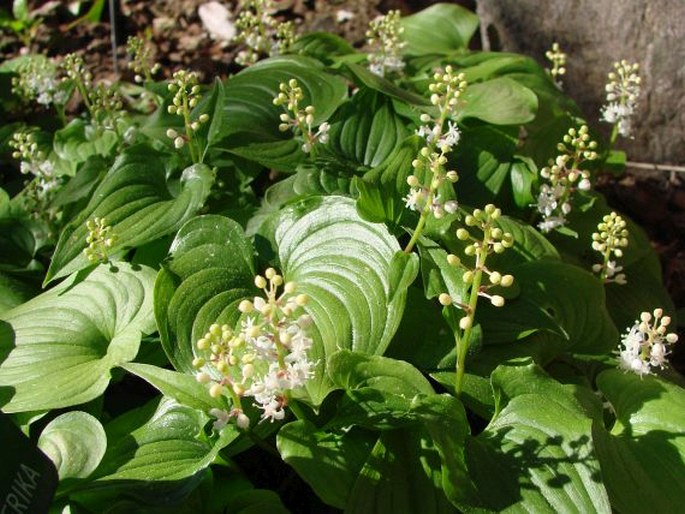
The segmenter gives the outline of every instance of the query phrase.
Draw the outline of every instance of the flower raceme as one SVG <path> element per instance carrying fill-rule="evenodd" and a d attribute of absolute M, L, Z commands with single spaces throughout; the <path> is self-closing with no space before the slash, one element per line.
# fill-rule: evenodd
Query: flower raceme
<path fill-rule="evenodd" d="M 423 125 L 417 129 L 417 135 L 425 139 L 426 143 L 412 163 L 414 173 L 407 177 L 407 183 L 410 187 L 410 191 L 404 198 L 406 208 L 420 212 L 420 218 L 413 236 L 405 250 L 408 254 L 411 250 L 421 234 L 427 217 L 432 214 L 437 220 L 447 213 L 454 213 L 458 206 L 456 201 L 452 200 L 443 201 L 437 192 L 444 182 L 456 183 L 459 177 L 457 171 L 446 169 L 449 154 L 459 141 L 460 133 L 454 119 L 457 113 L 462 94 L 467 86 L 464 74 L 455 72 L 451 66 L 447 66 L 444 71 L 438 71 L 433 76 L 433 82 L 429 85 L 430 101 L 437 109 L 438 115 L 434 117 L 427 113 L 422 114 L 420 118 Z"/>
<path fill-rule="evenodd" d="M 668 363 L 666 358 L 670 351 L 670 346 L 677 342 L 678 338 L 677 334 L 667 332 L 667 328 L 670 324 L 671 318 L 663 315 L 663 309 L 657 308 L 652 312 L 642 312 L 640 317 L 622 338 L 619 348 L 619 367 L 625 371 L 633 372 L 641 376 L 652 374 L 652 368 L 665 368 Z"/>
<path fill-rule="evenodd" d="M 597 143 L 590 140 L 589 130 L 587 126 L 583 125 L 578 130 L 571 128 L 556 148 L 560 153 L 554 160 L 549 161 L 549 166 L 542 169 L 539 176 L 546 181 L 540 186 L 536 208 L 542 216 L 542 220 L 538 225 L 541 231 L 546 233 L 565 224 L 567 215 L 571 212 L 573 196 L 576 190 L 585 191 L 591 189 L 590 174 L 587 170 L 579 169 L 583 162 L 597 159 Z"/>
<path fill-rule="evenodd" d="M 622 285 L 627 283 L 625 275 L 622 271 L 622 266 L 618 266 L 616 260 L 611 260 L 612 254 L 617 259 L 623 256 L 623 248 L 628 247 L 628 234 L 627 225 L 624 219 L 614 211 L 609 214 L 604 216 L 602 220 L 598 225 L 598 232 L 592 233 L 592 249 L 601 253 L 604 261 L 600 264 L 594 264 L 592 267 L 593 272 L 599 273 L 600 278 L 604 283 L 615 282 Z"/>
<path fill-rule="evenodd" d="M 180 134 L 175 130 L 171 128 L 166 131 L 166 135 L 173 140 L 175 148 L 179 149 L 188 144 L 192 162 L 199 162 L 200 156 L 200 149 L 194 136 L 201 126 L 209 121 L 209 114 L 203 113 L 195 119 L 192 118 L 192 111 L 197 105 L 201 97 L 197 73 L 180 70 L 173 74 L 172 79 L 168 85 L 168 90 L 174 93 L 173 103 L 166 108 L 170 114 L 174 114 L 183 118 L 184 126 L 184 134 Z"/>
<path fill-rule="evenodd" d="M 292 129 L 295 134 L 300 136 L 303 140 L 302 149 L 304 153 L 311 153 L 317 143 L 325 144 L 328 142 L 330 125 L 326 122 L 321 123 L 316 131 L 313 127 L 315 110 L 314 106 L 310 105 L 301 110 L 299 103 L 305 97 L 296 79 L 291 79 L 290 81 L 279 85 L 279 94 L 273 99 L 273 104 L 277 106 L 282 106 L 286 112 L 280 115 L 279 131 L 284 132 Z"/>
<path fill-rule="evenodd" d="M 562 77 L 566 72 L 566 60 L 567 56 L 566 53 L 562 52 L 560 46 L 557 42 L 554 42 L 550 50 L 546 51 L 545 56 L 552 63 L 552 68 L 546 70 L 560 89 L 563 85 L 562 81 Z"/>
<path fill-rule="evenodd" d="M 259 275 L 255 278 L 255 284 L 265 295 L 240 302 L 239 309 L 244 315 L 236 328 L 216 323 L 210 326 L 208 331 L 196 344 L 199 356 L 194 359 L 193 364 L 198 371 L 196 377 L 198 381 L 209 385 L 209 394 L 215 398 L 225 394 L 232 400 L 233 408 L 228 412 L 215 410 L 211 413 L 218 419 L 214 427 L 219 431 L 233 417 L 240 428 L 247 428 L 250 422 L 242 408 L 241 399 L 250 396 L 261 410 L 263 419 L 279 420 L 284 418 L 290 392 L 302 386 L 313 376 L 315 363 L 307 357 L 313 343 L 306 333 L 312 319 L 301 310 L 309 299 L 305 294 L 296 294 L 297 285 L 293 282 L 287 282 L 272 268 L 268 268 L 263 276 Z"/>
<path fill-rule="evenodd" d="M 630 137 L 632 130 L 632 117 L 635 112 L 641 89 L 641 79 L 638 73 L 640 66 L 636 63 L 632 64 L 625 60 L 621 60 L 613 65 L 614 70 L 608 74 L 609 82 L 605 85 L 607 103 L 603 107 L 601 120 L 605 121 L 614 125 L 614 133 L 612 133 L 611 142 L 614 142 L 617 134 L 626 137 Z"/>
<path fill-rule="evenodd" d="M 109 249 L 115 244 L 117 237 L 105 218 L 96 217 L 86 222 L 86 226 L 88 230 L 88 234 L 86 239 L 87 247 L 82 251 L 90 262 L 95 264 L 102 263 L 107 263 L 109 259 L 108 254 Z"/>
<path fill-rule="evenodd" d="M 368 69 L 376 75 L 383 77 L 389 74 L 401 72 L 405 66 L 401 53 L 407 44 L 401 40 L 404 29 L 400 23 L 401 16 L 399 10 L 391 10 L 385 15 L 379 16 L 370 22 L 366 33 L 367 43 L 370 49 L 368 56 Z"/>

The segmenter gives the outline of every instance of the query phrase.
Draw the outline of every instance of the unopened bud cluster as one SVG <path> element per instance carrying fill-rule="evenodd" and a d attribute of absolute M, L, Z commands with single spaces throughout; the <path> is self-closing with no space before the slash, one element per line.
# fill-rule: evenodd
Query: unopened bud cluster
<path fill-rule="evenodd" d="M 604 217 L 597 227 L 598 231 L 592 234 L 592 249 L 602 254 L 603 260 L 602 264 L 595 264 L 592 268 L 595 273 L 599 273 L 600 279 L 606 282 L 615 282 L 619 284 L 626 284 L 626 278 L 624 273 L 619 273 L 623 270 L 622 266 L 618 266 L 616 260 L 612 260 L 612 256 L 616 259 L 623 257 L 623 248 L 628 247 L 628 234 L 627 225 L 624 219 L 614 211 Z"/>
<path fill-rule="evenodd" d="M 155 74 L 160 70 L 161 66 L 159 63 L 155 63 L 153 57 L 153 50 L 146 40 L 140 37 L 134 36 L 129 36 L 126 47 L 130 60 L 127 67 L 135 73 L 134 78 L 135 82 L 139 83 L 152 81 Z"/>
<path fill-rule="evenodd" d="M 58 70 L 56 65 L 50 60 L 41 56 L 31 56 L 23 65 L 18 68 L 18 75 L 12 78 L 12 92 L 22 98 L 28 101 L 34 100 L 38 103 L 46 107 L 52 104 L 62 106 L 68 101 L 68 97 L 66 89 L 60 86 L 61 82 L 58 76 Z"/>
<path fill-rule="evenodd" d="M 558 144 L 557 149 L 560 153 L 554 160 L 550 160 L 549 165 L 540 171 L 540 176 L 546 181 L 541 185 L 537 203 L 537 211 L 542 214 L 542 220 L 538 225 L 541 231 L 546 233 L 565 224 L 567 215 L 571 212 L 573 196 L 576 190 L 586 191 L 591 188 L 590 173 L 586 170 L 579 169 L 582 163 L 597 159 L 597 142 L 590 140 L 589 128 L 585 124 L 577 130 L 572 127 L 563 138 L 563 142 Z"/>
<path fill-rule="evenodd" d="M 279 55 L 287 53 L 295 42 L 296 37 L 292 22 L 281 22 L 272 15 L 276 10 L 275 2 L 271 0 L 246 0 L 241 3 L 241 11 L 236 21 L 236 27 L 238 31 L 235 41 L 240 44 L 244 44 L 246 48 L 240 51 L 236 57 L 236 62 L 243 66 L 249 66 L 255 63 L 262 57 Z"/>
<path fill-rule="evenodd" d="M 108 254 L 109 250 L 113 247 L 116 242 L 117 237 L 105 218 L 95 217 L 85 223 L 88 230 L 88 234 L 86 240 L 87 245 L 83 252 L 89 261 L 94 264 L 99 263 L 107 263 L 109 259 Z"/>
<path fill-rule="evenodd" d="M 196 377 L 199 382 L 208 384 L 211 397 L 218 397 L 225 394 L 232 400 L 233 408 L 228 412 L 213 409 L 212 414 L 218 417 L 214 427 L 219 431 L 232 417 L 240 428 L 249 428 L 250 420 L 244 413 L 241 403 L 242 397 L 251 397 L 262 412 L 262 419 L 279 420 L 284 418 L 289 392 L 304 385 L 313 375 L 314 363 L 307 358 L 313 342 L 306 334 L 312 319 L 301 311 L 308 300 L 307 294 L 297 294 L 297 284 L 287 281 L 272 268 L 268 268 L 263 276 L 258 275 L 253 283 L 265 294 L 240 302 L 239 309 L 244 315 L 236 330 L 227 325 L 212 324 L 205 335 L 197 341 L 198 356 L 193 361 L 194 367 L 199 370 Z"/>
<path fill-rule="evenodd" d="M 567 56 L 561 49 L 558 43 L 554 42 L 550 50 L 546 51 L 545 56 L 552 63 L 552 68 L 547 70 L 555 83 L 558 87 L 562 86 L 562 77 L 566 72 L 566 60 Z"/>
<path fill-rule="evenodd" d="M 65 75 L 65 79 L 74 81 L 81 90 L 80 84 L 85 90 L 91 89 L 92 85 L 93 74 L 86 68 L 83 58 L 76 54 L 72 53 L 65 56 L 61 65 Z"/>
<path fill-rule="evenodd" d="M 641 79 L 638 73 L 640 66 L 636 63 L 632 64 L 625 60 L 613 63 L 614 70 L 608 74 L 609 81 L 605 87 L 607 104 L 602 107 L 602 120 L 615 125 L 619 134 L 624 137 L 629 137 L 632 131 L 632 123 L 631 118 L 635 111 L 641 88 Z"/>
<path fill-rule="evenodd" d="M 125 114 L 123 110 L 123 101 L 115 86 L 100 83 L 90 92 L 91 118 L 94 125 L 103 129 L 116 131 L 119 122 L 123 120 Z"/>
<path fill-rule="evenodd" d="M 181 134 L 171 128 L 167 130 L 166 135 L 173 140 L 175 148 L 180 149 L 187 143 L 192 143 L 193 134 L 199 130 L 201 126 L 209 121 L 209 115 L 205 113 L 199 115 L 196 119 L 192 119 L 191 115 L 192 111 L 197 105 L 202 96 L 197 74 L 191 71 L 179 70 L 173 74 L 173 76 L 167 87 L 170 92 L 175 93 L 171 103 L 167 109 L 170 114 L 174 114 L 183 118 L 184 122 L 185 133 Z"/>
<path fill-rule="evenodd" d="M 292 129 L 295 134 L 300 136 L 303 140 L 302 149 L 305 153 L 310 153 L 316 143 L 324 144 L 328 142 L 330 126 L 328 122 L 324 122 L 315 129 L 314 124 L 314 118 L 315 108 L 311 105 L 307 106 L 303 109 L 300 108 L 299 103 L 304 97 L 303 92 L 296 79 L 292 79 L 287 83 L 280 83 L 278 95 L 273 99 L 273 104 L 277 106 L 282 106 L 286 112 L 280 115 L 279 131 L 284 132 Z"/>
<path fill-rule="evenodd" d="M 415 172 L 406 179 L 411 189 L 404 199 L 406 208 L 423 213 L 432 213 L 438 220 L 446 213 L 454 213 L 459 205 L 453 200 L 443 202 L 437 192 L 441 185 L 446 181 L 454 184 L 458 179 L 458 173 L 454 170 L 447 170 L 448 155 L 459 141 L 460 133 L 456 124 L 452 119 L 456 116 L 461 96 L 467 85 L 462 73 L 456 74 L 451 66 L 447 66 L 444 71 L 437 71 L 433 77 L 434 81 L 429 85 L 431 103 L 438 108 L 438 117 L 425 113 L 421 115 L 422 126 L 417 130 L 417 134 L 426 140 L 426 145 L 412 163 Z"/>
<path fill-rule="evenodd" d="M 398 73 L 404 69 L 405 65 L 401 54 L 406 44 L 402 39 L 404 29 L 400 22 L 401 16 L 399 10 L 391 10 L 385 15 L 379 16 L 370 22 L 366 33 L 367 43 L 369 48 L 368 61 L 369 70 L 376 75 L 383 77 L 389 74 Z"/>
<path fill-rule="evenodd" d="M 677 334 L 668 332 L 668 327 L 671 322 L 671 318 L 663 315 L 663 309 L 657 308 L 652 312 L 642 312 L 640 317 L 622 338 L 619 348 L 619 367 L 625 371 L 630 371 L 642 376 L 652 374 L 652 368 L 664 369 L 668 364 L 667 357 L 671 352 L 670 347 L 679 340 Z"/>
<path fill-rule="evenodd" d="M 482 238 L 474 238 L 467 228 L 459 228 L 456 232 L 457 239 L 464 241 L 471 241 L 464 249 L 464 255 L 475 260 L 473 268 L 469 269 L 459 257 L 453 254 L 448 255 L 447 261 L 451 266 L 467 268 L 462 277 L 465 284 L 471 288 L 471 299 L 468 304 L 459 303 L 446 293 L 440 295 L 439 300 L 442 305 L 455 305 L 464 310 L 466 315 L 460 319 L 460 329 L 465 330 L 472 326 L 478 297 L 487 298 L 494 307 L 502 307 L 506 301 L 501 295 L 491 294 L 490 290 L 495 287 L 509 288 L 514 282 L 514 276 L 489 269 L 486 265 L 487 257 L 494 253 L 499 254 L 512 247 L 514 242 L 513 236 L 496 226 L 496 221 L 501 217 L 501 210 L 492 204 L 487 204 L 483 210 L 475 209 L 472 214 L 465 217 L 465 224 L 470 227 L 476 227 L 483 233 Z M 483 283 L 483 276 L 488 278 L 488 284 Z"/>

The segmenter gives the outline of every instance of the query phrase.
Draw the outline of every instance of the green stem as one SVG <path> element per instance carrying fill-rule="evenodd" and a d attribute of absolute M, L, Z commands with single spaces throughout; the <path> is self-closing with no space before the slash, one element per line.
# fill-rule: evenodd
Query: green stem
<path fill-rule="evenodd" d="M 475 273 L 471 287 L 467 315 L 471 319 L 471 323 L 464 331 L 461 337 L 455 335 L 455 341 L 457 345 L 457 362 L 456 367 L 455 390 L 457 396 L 460 396 L 463 389 L 463 384 L 465 372 L 465 362 L 473 326 L 480 288 L 482 282 L 483 272 L 483 268 L 487 257 L 488 247 L 486 243 L 490 240 L 490 229 L 486 228 L 484 232 L 483 245 L 476 257 Z"/>
<path fill-rule="evenodd" d="M 421 214 L 418 222 L 411 239 L 405 248 L 403 253 L 407 254 L 411 253 L 415 245 L 422 233 L 430 210 L 428 206 L 431 205 L 428 203 L 426 208 L 424 208 Z M 432 194 L 429 194 L 429 200 L 432 201 Z"/>
<path fill-rule="evenodd" d="M 184 94 L 183 99 L 183 114 L 185 129 L 186 136 L 188 141 L 188 145 L 191 157 L 192 163 L 198 163 L 198 158 L 194 144 L 193 135 L 191 127 L 190 112 L 187 95 Z"/>
<path fill-rule="evenodd" d="M 612 130 L 610 137 L 609 146 L 609 151 L 610 153 L 613 148 L 613 147 L 617 140 L 618 136 L 618 124 L 614 124 Z"/>

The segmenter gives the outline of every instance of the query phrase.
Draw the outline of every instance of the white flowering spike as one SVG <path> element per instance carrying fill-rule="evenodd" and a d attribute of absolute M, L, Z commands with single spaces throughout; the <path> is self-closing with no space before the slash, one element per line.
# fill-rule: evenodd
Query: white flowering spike
<path fill-rule="evenodd" d="M 183 119 L 184 132 L 180 134 L 175 130 L 171 128 L 166 131 L 166 136 L 173 140 L 174 148 L 179 149 L 188 146 L 193 162 L 199 162 L 200 156 L 200 150 L 194 134 L 210 119 L 208 114 L 202 113 L 193 120 L 192 113 L 193 109 L 198 103 L 202 96 L 197 74 L 184 70 L 176 71 L 167 86 L 169 91 L 175 93 L 172 102 L 167 109 L 169 113 L 177 115 Z"/>
<path fill-rule="evenodd" d="M 214 428 L 220 429 L 233 417 L 237 426 L 244 429 L 249 426 L 249 420 L 241 409 L 241 398 L 251 397 L 262 412 L 262 419 L 279 420 L 284 418 L 290 390 L 303 386 L 313 375 L 315 364 L 307 357 L 313 341 L 306 335 L 311 319 L 300 309 L 308 300 L 306 295 L 296 294 L 297 284 L 285 281 L 272 267 L 256 277 L 254 283 L 265 295 L 240 302 L 239 309 L 245 316 L 235 329 L 216 323 L 210 326 L 207 332 L 196 344 L 197 349 L 207 356 L 199 358 L 197 368 L 203 368 L 197 375 L 198 381 L 209 384 L 209 395 L 227 395 L 232 399 L 233 408 L 230 412 L 218 411 L 213 415 L 218 418 Z"/>
<path fill-rule="evenodd" d="M 641 79 L 638 73 L 640 66 L 636 63 L 632 64 L 625 60 L 613 63 L 614 70 L 608 74 L 609 82 L 605 85 L 607 103 L 603 106 L 601 120 L 615 125 L 615 132 L 624 137 L 630 137 L 632 130 L 632 123 L 631 119 L 635 112 L 641 89 Z M 612 133 L 612 144 L 616 136 Z"/>
<path fill-rule="evenodd" d="M 126 48 L 127 54 L 131 57 L 127 67 L 135 73 L 134 79 L 136 83 L 149 82 L 153 82 L 153 76 L 162 68 L 159 63 L 154 63 L 153 54 L 153 50 L 149 44 L 150 38 L 145 39 L 135 36 L 128 37 Z"/>
<path fill-rule="evenodd" d="M 552 78 L 556 85 L 561 88 L 563 83 L 561 78 L 566 72 L 566 55 L 561 49 L 558 43 L 554 42 L 551 49 L 545 53 L 546 58 L 551 62 L 553 68 L 546 70 Z"/>
<path fill-rule="evenodd" d="M 399 10 L 391 10 L 385 15 L 379 16 L 370 22 L 366 35 L 369 50 L 368 59 L 368 67 L 371 72 L 382 77 L 391 74 L 400 72 L 406 67 L 401 55 L 406 43 L 401 39 L 404 30 L 400 22 L 401 16 Z"/>
<path fill-rule="evenodd" d="M 52 104 L 59 106 L 64 106 L 68 100 L 67 88 L 60 87 L 61 81 L 59 77 L 58 68 L 53 61 L 42 56 L 29 56 L 25 62 L 17 68 L 17 76 L 12 78 L 12 92 L 18 96 L 26 100 L 34 100 L 41 105 L 47 107 Z"/>
<path fill-rule="evenodd" d="M 273 0 L 243 0 L 240 4 L 241 10 L 235 23 L 238 32 L 234 39 L 235 43 L 244 45 L 243 49 L 237 54 L 236 62 L 243 66 L 249 66 L 256 63 L 260 59 L 267 56 L 281 55 L 289 52 L 296 39 L 293 22 L 283 22 L 275 18 L 273 14 L 277 9 L 277 2 Z"/>
<path fill-rule="evenodd" d="M 611 258 L 617 259 L 623 256 L 623 248 L 628 247 L 628 233 L 626 221 L 614 211 L 604 217 L 597 227 L 598 231 L 592 234 L 592 249 L 600 253 L 603 259 L 603 263 L 592 265 L 593 272 L 598 273 L 602 281 L 606 283 L 611 282 L 615 282 L 619 284 L 623 284 L 627 283 L 626 278 L 624 273 L 620 273 L 623 268 L 617 265 L 617 261 Z"/>
<path fill-rule="evenodd" d="M 577 130 L 572 127 L 556 147 L 560 153 L 556 158 L 550 161 L 548 166 L 540 170 L 540 177 L 545 181 L 541 183 L 536 205 L 538 212 L 542 215 L 542 219 L 538 226 L 541 231 L 546 233 L 565 224 L 567 215 L 571 212 L 574 193 L 578 190 L 586 191 L 591 188 L 590 173 L 580 167 L 584 162 L 597 159 L 598 155 L 596 151 L 597 143 L 591 140 L 588 127 L 584 125 Z"/>
<path fill-rule="evenodd" d="M 314 147 L 317 143 L 324 144 L 328 143 L 330 126 L 328 122 L 323 122 L 315 130 L 314 125 L 314 120 L 315 108 L 311 105 L 307 106 L 302 110 L 298 104 L 303 100 L 304 96 L 303 92 L 296 79 L 292 79 L 285 83 L 279 84 L 279 94 L 273 99 L 273 104 L 277 106 L 283 106 L 286 112 L 280 115 L 281 124 L 279 124 L 279 130 L 283 132 L 291 129 L 302 141 L 302 149 L 304 153 L 311 153 Z"/>
<path fill-rule="evenodd" d="M 664 369 L 668 364 L 667 355 L 671 352 L 670 348 L 678 339 L 677 334 L 666 332 L 671 320 L 669 316 L 663 316 L 663 309 L 655 309 L 653 313 L 647 312 L 641 313 L 640 317 L 621 339 L 619 347 L 619 368 L 627 372 L 633 372 L 641 376 L 652 374 L 654 368 Z"/>

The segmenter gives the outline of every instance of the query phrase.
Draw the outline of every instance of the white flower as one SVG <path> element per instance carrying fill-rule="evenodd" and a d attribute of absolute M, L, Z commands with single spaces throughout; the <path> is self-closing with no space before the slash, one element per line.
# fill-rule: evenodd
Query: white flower
<path fill-rule="evenodd" d="M 630 371 L 642 376 L 652 374 L 652 368 L 658 367 L 663 369 L 668 364 L 666 356 L 670 353 L 669 346 L 678 341 L 678 336 L 674 333 L 667 333 L 667 327 L 670 323 L 670 317 L 664 316 L 662 309 L 655 309 L 652 314 L 648 312 L 643 312 L 640 317 L 622 338 L 619 348 L 619 368 L 625 371 Z"/>
<path fill-rule="evenodd" d="M 547 218 L 546 218 L 538 224 L 538 226 L 542 232 L 547 233 L 554 229 L 564 225 L 566 223 L 566 219 L 560 216 L 552 216 Z"/>
<path fill-rule="evenodd" d="M 339 9 L 336 13 L 336 22 L 340 24 L 346 22 L 356 17 L 355 13 L 349 10 L 343 9 Z"/>
<path fill-rule="evenodd" d="M 416 211 L 422 209 L 422 205 L 425 198 L 425 191 L 421 188 L 411 188 L 410 191 L 403 199 L 405 202 L 405 207 L 411 209 L 409 210 Z"/>
<path fill-rule="evenodd" d="M 438 146 L 440 147 L 445 145 L 451 148 L 457 144 L 460 139 L 460 132 L 456 124 L 451 121 L 448 121 L 448 130 L 439 141 Z"/>

